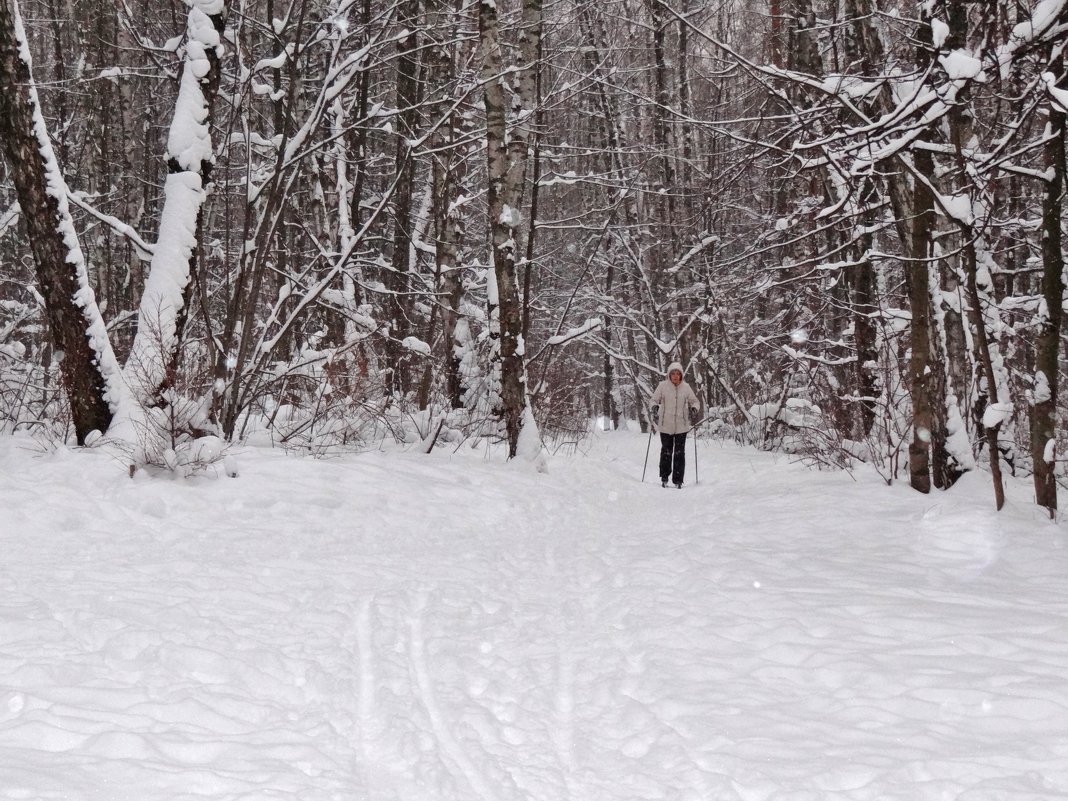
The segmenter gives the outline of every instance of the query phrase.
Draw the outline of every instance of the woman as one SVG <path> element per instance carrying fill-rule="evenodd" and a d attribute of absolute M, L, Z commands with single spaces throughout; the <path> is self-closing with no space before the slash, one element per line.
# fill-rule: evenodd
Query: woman
<path fill-rule="evenodd" d="M 660 383 L 654 392 L 651 399 L 653 416 L 657 418 L 657 426 L 660 433 L 662 446 L 659 469 L 662 486 L 666 488 L 670 479 L 676 488 L 682 488 L 685 469 L 685 447 L 686 435 L 696 420 L 700 404 L 693 390 L 683 379 L 683 369 L 681 363 L 673 362 L 668 366 L 668 378 Z"/>

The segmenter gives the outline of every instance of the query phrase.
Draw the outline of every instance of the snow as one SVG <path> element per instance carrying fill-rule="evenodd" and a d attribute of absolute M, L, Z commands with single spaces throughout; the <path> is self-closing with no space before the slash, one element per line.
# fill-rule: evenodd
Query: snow
<path fill-rule="evenodd" d="M 504 225 L 510 228 L 517 228 L 522 222 L 522 216 L 520 211 L 505 203 L 500 214 L 499 222 Z"/>
<path fill-rule="evenodd" d="M 817 425 L 823 413 L 817 406 L 802 398 L 787 398 L 784 403 L 772 402 L 754 405 L 748 410 L 749 418 L 755 420 L 768 420 L 781 422 L 791 427 L 801 428 L 810 425 Z"/>
<path fill-rule="evenodd" d="M 289 51 L 285 50 L 272 58 L 259 60 L 253 69 L 253 73 L 268 69 L 277 70 L 281 69 L 285 64 L 289 57 Z"/>
<path fill-rule="evenodd" d="M 206 15 L 218 15 L 224 13 L 226 5 L 225 0 L 192 0 L 191 4 L 195 6 Z"/>
<path fill-rule="evenodd" d="M 930 22 L 932 31 L 933 45 L 936 49 L 942 48 L 949 35 L 950 31 L 948 25 L 940 19 L 934 18 Z"/>
<path fill-rule="evenodd" d="M 495 308 L 499 307 L 499 293 L 495 269 L 491 269 L 485 270 L 487 303 L 488 307 Z"/>
<path fill-rule="evenodd" d="M 1042 79 L 1052 99 L 1056 104 L 1060 110 L 1068 112 L 1068 91 L 1062 89 L 1057 86 L 1057 78 L 1051 73 L 1047 73 L 1042 74 Z"/>
<path fill-rule="evenodd" d="M 990 403 L 984 411 L 983 420 L 983 424 L 984 428 L 993 428 L 1011 418 L 1013 410 L 1012 403 Z"/>
<path fill-rule="evenodd" d="M 1016 39 L 1027 41 L 1037 33 L 1045 33 L 1056 23 L 1058 15 L 1062 12 L 1066 0 L 1041 0 L 1032 12 L 1030 20 L 1019 24 L 1014 28 L 1012 36 Z"/>
<path fill-rule="evenodd" d="M 547 344 L 553 346 L 558 346 L 596 331 L 603 327 L 603 320 L 600 318 L 589 318 L 580 326 L 571 328 L 565 333 L 552 336 L 547 340 Z"/>
<path fill-rule="evenodd" d="M 516 458 L 530 464 L 539 472 L 547 472 L 548 465 L 539 430 L 533 413 L 529 404 L 524 407 L 521 426 L 516 447 Z"/>
<path fill-rule="evenodd" d="M 1057 30 L 1055 24 L 1065 5 L 1066 0 L 1041 0 L 1031 12 L 1030 18 L 1018 23 L 1012 30 L 1008 42 L 997 49 L 997 60 L 1003 77 L 1007 75 L 1015 58 L 1020 54 L 1027 51 L 1029 47 Z"/>
<path fill-rule="evenodd" d="M 402 345 L 405 349 L 417 354 L 424 356 L 430 356 L 432 352 L 430 345 L 424 341 L 412 336 L 403 338 Z"/>
<path fill-rule="evenodd" d="M 208 73 L 211 67 L 206 51 L 220 47 L 220 38 L 210 18 L 195 5 L 190 9 L 187 26 L 189 39 L 186 45 L 186 54 L 172 123 L 169 130 L 167 150 L 169 156 L 175 159 L 184 170 L 200 171 L 202 164 L 210 162 L 213 158 L 210 130 L 207 124 L 208 110 L 200 82 Z"/>
<path fill-rule="evenodd" d="M 983 72 L 983 66 L 981 61 L 967 51 L 957 49 L 938 58 L 950 80 L 967 80 L 979 78 Z"/>
<path fill-rule="evenodd" d="M 1034 375 L 1033 404 L 1048 403 L 1052 398 L 1052 389 L 1047 375 L 1041 370 L 1036 370 Z"/>
<path fill-rule="evenodd" d="M 386 450 L 321 461 L 250 448 L 234 453 L 241 477 L 153 478 L 140 470 L 132 480 L 105 450 L 35 450 L 30 439 L 0 439 L 0 524 L 5 554 L 0 635 L 0 797 L 41 801 L 341 801 L 629 801 L 642 798 L 687 801 L 915 801 L 919 799 L 1050 799 L 1068 796 L 1068 556 L 1064 527 L 1044 520 L 1027 485 L 1008 478 L 1006 509 L 995 513 L 987 475 L 969 472 L 950 492 L 922 495 L 868 473 L 815 472 L 777 456 L 714 441 L 688 447 L 687 486 L 680 492 L 639 481 L 647 439 L 637 432 L 595 433 L 576 456 L 555 456 L 548 474 L 520 468 L 483 448 L 437 448 L 429 455 Z"/>
<path fill-rule="evenodd" d="M 946 403 L 946 449 L 948 453 L 962 470 L 976 470 L 976 463 L 967 426 L 964 421 L 955 394 Z M 1008 404 L 1010 412 L 1010 417 L 1012 406 Z"/>

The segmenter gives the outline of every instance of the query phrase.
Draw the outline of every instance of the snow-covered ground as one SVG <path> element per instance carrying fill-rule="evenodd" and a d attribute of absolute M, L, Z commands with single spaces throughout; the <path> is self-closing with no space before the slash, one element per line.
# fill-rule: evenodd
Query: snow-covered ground
<path fill-rule="evenodd" d="M 701 444 L 700 483 L 678 491 L 639 481 L 646 438 L 627 432 L 595 436 L 582 455 L 553 457 L 548 475 L 487 458 L 483 452 L 381 453 L 318 461 L 259 449 L 239 454 L 240 477 L 133 478 L 101 451 L 35 453 L 26 439 L 0 439 L 0 799 L 87 801 L 719 801 L 930 800 L 1009 801 L 1068 797 L 1068 559 L 1065 532 L 1029 504 L 1027 484 L 1013 484 L 1007 509 L 994 513 L 986 475 L 969 475 L 952 493 L 922 496 L 871 475 L 811 472 L 785 458 L 713 442 Z"/>

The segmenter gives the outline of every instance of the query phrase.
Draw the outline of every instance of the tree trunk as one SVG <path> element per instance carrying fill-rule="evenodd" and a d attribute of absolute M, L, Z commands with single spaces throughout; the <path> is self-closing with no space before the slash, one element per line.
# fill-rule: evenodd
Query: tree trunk
<path fill-rule="evenodd" d="M 979 400 L 983 405 L 1007 401 L 1007 388 L 1002 387 L 994 368 L 991 343 L 983 311 L 983 302 L 978 286 L 977 231 L 971 222 L 957 220 L 961 240 L 960 255 L 965 281 L 969 316 L 980 366 L 985 382 L 985 397 Z M 956 191 L 977 192 L 977 188 L 970 185 L 964 151 L 972 137 L 972 126 L 960 103 L 950 109 L 948 116 L 950 137 L 956 159 L 957 175 Z M 996 507 L 999 511 L 1004 506 L 1005 497 L 1000 462 L 998 439 L 1001 424 L 1000 420 L 991 426 L 982 424 L 987 441 Z M 952 2 L 947 5 L 950 33 L 945 45 L 952 50 L 966 46 L 968 20 L 967 11 L 962 2 Z M 962 332 L 957 357 L 963 365 L 967 361 Z M 967 101 L 966 88 L 962 88 L 956 99 L 960 101 Z M 950 378 L 958 371 L 951 371 Z"/>
<path fill-rule="evenodd" d="M 865 211 L 861 216 L 864 232 L 857 243 L 858 261 L 847 273 L 847 281 L 850 288 L 850 306 L 853 317 L 855 356 L 853 380 L 859 397 L 858 408 L 855 415 L 857 429 L 854 434 L 861 442 L 870 435 L 876 419 L 876 398 L 880 391 L 876 362 L 878 358 L 877 343 L 877 332 L 874 319 L 880 308 L 876 296 L 876 282 L 875 269 L 871 257 L 873 238 L 870 230 L 875 221 L 875 212 Z M 867 180 L 861 192 L 862 203 L 867 207 L 874 203 L 875 189 L 873 182 Z"/>
<path fill-rule="evenodd" d="M 384 283 L 390 293 L 387 299 L 390 327 L 386 348 L 388 362 L 386 387 L 389 394 L 402 395 L 411 388 L 410 359 L 401 341 L 411 333 L 412 303 L 410 273 L 412 266 L 412 235 L 413 221 L 412 208 L 414 189 L 415 165 L 410 143 L 415 135 L 419 86 L 418 79 L 419 63 L 418 38 L 419 18 L 417 0 L 404 0 L 398 7 L 398 23 L 408 34 L 397 40 L 397 59 L 396 105 L 399 110 L 394 162 L 397 182 L 394 198 L 394 223 L 391 264 Z"/>
<path fill-rule="evenodd" d="M 495 373 L 499 376 L 499 401 L 494 405 L 506 431 L 510 458 L 516 455 L 527 409 L 522 328 L 522 311 L 516 278 L 516 237 L 519 226 L 528 151 L 530 117 L 535 94 L 536 57 L 540 41 L 542 0 L 524 0 L 522 33 L 520 39 L 520 66 L 512 71 L 510 91 L 505 93 L 501 39 L 497 5 L 491 0 L 481 0 L 479 22 L 487 129 L 488 214 L 491 239 L 492 276 L 489 297 L 490 336 L 494 346 Z"/>
<path fill-rule="evenodd" d="M 167 173 L 158 237 L 140 305 L 137 330 L 125 374 L 139 404 L 147 407 L 165 405 L 162 393 L 175 382 L 181 339 L 189 309 L 189 297 L 197 267 L 201 216 L 214 159 L 210 130 L 212 105 L 218 92 L 220 77 L 219 63 L 227 9 L 225 2 L 218 9 L 212 0 L 195 0 L 188 14 L 185 62 L 167 144 Z"/>
<path fill-rule="evenodd" d="M 912 194 L 910 233 L 907 250 L 906 280 L 911 314 L 910 336 L 909 385 L 913 409 L 913 432 L 909 447 L 909 463 L 910 485 L 919 492 L 929 493 L 931 489 L 931 446 L 935 428 L 934 405 L 934 374 L 938 368 L 932 357 L 933 345 L 933 334 L 931 322 L 931 259 L 930 242 L 934 221 L 933 198 L 927 185 L 917 181 Z"/>
<path fill-rule="evenodd" d="M 1043 312 L 1035 346 L 1035 372 L 1031 418 L 1031 443 L 1036 503 L 1048 510 L 1051 518 L 1055 517 L 1058 504 L 1056 474 L 1056 433 L 1058 390 L 1058 357 L 1062 320 L 1062 308 L 1064 289 L 1064 266 L 1061 231 L 1063 210 L 1062 194 L 1065 186 L 1066 111 L 1055 103 L 1050 103 L 1048 128 L 1050 137 L 1045 147 L 1045 162 L 1050 178 L 1046 181 L 1042 218 L 1042 276 L 1041 291 Z M 1065 74 L 1065 58 L 1059 53 L 1049 66 L 1061 90 L 1068 89 L 1068 78 Z"/>
<path fill-rule="evenodd" d="M 28 232 L 53 343 L 62 354 L 60 369 L 78 444 L 84 444 L 91 431 L 106 432 L 122 403 L 123 391 L 119 369 L 89 281 L 87 267 L 69 209 L 67 187 L 46 130 L 33 80 L 29 48 L 16 0 L 0 0 L 0 135 Z"/>
<path fill-rule="evenodd" d="M 448 113 L 448 122 L 439 126 L 432 136 L 431 176 L 438 300 L 435 308 L 440 309 L 442 362 L 444 366 L 444 390 L 451 409 L 463 408 L 465 387 L 462 379 L 460 354 L 457 346 L 456 331 L 464 295 L 462 249 L 466 231 L 464 210 L 456 205 L 463 194 L 467 177 L 469 145 L 463 143 L 469 138 L 470 117 L 456 101 L 468 88 L 457 86 L 456 62 L 463 60 L 467 45 L 434 44 L 429 53 L 429 85 L 433 87 L 457 87 L 434 106 L 443 114 Z M 446 3 L 434 0 L 427 5 L 428 22 L 432 25 L 437 17 L 446 13 Z M 432 368 L 428 366 L 424 375 L 420 399 L 422 408 L 429 399 L 430 372 Z"/>

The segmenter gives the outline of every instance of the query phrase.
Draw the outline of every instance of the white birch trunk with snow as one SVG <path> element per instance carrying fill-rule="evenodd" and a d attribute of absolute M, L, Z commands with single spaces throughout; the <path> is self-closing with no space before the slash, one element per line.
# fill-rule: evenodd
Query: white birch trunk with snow
<path fill-rule="evenodd" d="M 125 373 L 138 404 L 150 407 L 158 404 L 158 393 L 168 381 L 167 373 L 179 343 L 179 323 L 185 310 L 186 291 L 191 279 L 191 266 L 197 244 L 198 219 L 206 196 L 206 174 L 213 160 L 209 121 L 209 104 L 203 86 L 222 51 L 222 41 L 213 19 L 224 13 L 224 0 L 188 0 L 190 4 L 184 62 L 177 101 L 168 137 L 167 158 L 169 169 L 164 188 L 164 202 L 158 236 L 140 304 L 137 330 Z"/>
<path fill-rule="evenodd" d="M 542 10 L 541 0 L 524 0 L 519 48 L 520 66 L 505 67 L 497 5 L 493 0 L 483 0 L 479 5 L 479 22 L 487 129 L 488 206 L 493 270 L 498 296 L 489 300 L 494 371 L 500 369 L 500 403 L 498 411 L 507 431 L 510 457 L 521 456 L 543 468 L 540 439 L 527 399 L 525 357 L 521 325 L 521 301 L 516 280 L 517 240 L 535 102 Z M 493 314 L 497 314 L 498 329 L 493 329 Z"/>

